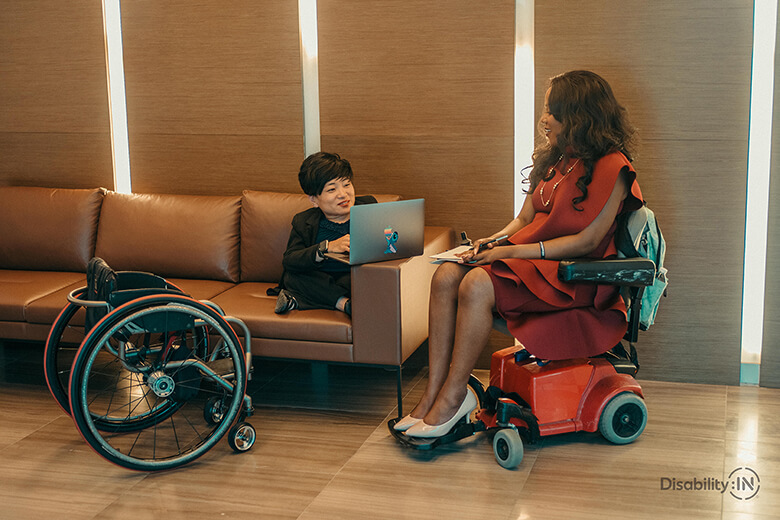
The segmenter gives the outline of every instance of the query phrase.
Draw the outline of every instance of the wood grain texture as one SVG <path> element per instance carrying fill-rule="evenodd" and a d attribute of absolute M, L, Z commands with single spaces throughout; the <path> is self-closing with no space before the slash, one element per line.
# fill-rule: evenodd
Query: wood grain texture
<path fill-rule="evenodd" d="M 154 474 L 130 471 L 110 464 L 88 448 L 72 423 L 50 396 L 40 373 L 41 346 L 34 344 L 0 346 L 0 494 L 4 518 L 111 519 L 168 518 L 377 519 L 499 518 L 625 520 L 628 503 L 632 519 L 768 519 L 777 517 L 780 446 L 780 390 L 775 389 L 640 381 L 648 410 L 647 429 L 634 443 L 622 446 L 609 443 L 597 433 L 576 433 L 547 437 L 535 444 L 525 444 L 524 458 L 516 470 L 506 470 L 495 463 L 490 434 L 484 433 L 425 452 L 402 447 L 390 436 L 385 422 L 395 414 L 395 374 L 376 368 L 315 365 L 256 359 L 254 376 L 249 386 L 256 412 L 248 419 L 258 430 L 254 449 L 235 455 L 222 441 L 196 462 L 177 470 Z M 748 465 L 760 475 L 760 491 L 753 500 L 740 500 L 717 491 L 661 490 L 660 479 L 726 478 L 731 470 Z M 405 405 L 409 410 L 422 395 L 427 376 L 425 370 L 405 372 Z M 481 369 L 474 374 L 485 383 L 490 375 Z M 26 370 L 28 384 L 16 383 Z M 247 483 L 247 492 L 239 492 L 237 483 Z"/>
<path fill-rule="evenodd" d="M 425 197 L 427 222 L 467 231 L 476 238 L 500 230 L 513 216 L 513 89 L 514 1 L 492 2 L 490 10 L 472 2 L 431 3 L 421 0 L 362 3 L 357 10 L 353 2 L 338 0 L 319 4 L 321 130 L 323 150 L 339 152 L 352 162 L 360 190 L 401 193 L 405 198 Z"/>
<path fill-rule="evenodd" d="M 137 1 L 123 4 L 123 28 L 131 166 L 135 185 L 157 192 L 237 193 L 256 184 L 261 179 L 296 173 L 303 156 L 302 103 L 297 4 L 294 0 L 275 2 L 255 2 L 247 0 L 227 3 L 211 0 L 192 2 L 179 0 L 170 2 Z"/>
<path fill-rule="evenodd" d="M 102 15 L 100 2 L 81 0 L 66 3 L 53 0 L 5 0 L 0 7 L 0 107 L 0 184 L 7 185 L 36 185 L 66 187 L 113 186 L 110 142 Z"/>
<path fill-rule="evenodd" d="M 542 101 L 549 77 L 567 70 L 583 68 L 596 71 L 610 82 L 619 100 L 626 106 L 640 134 L 640 146 L 635 163 L 644 197 L 658 216 L 668 244 L 666 263 L 670 272 L 669 297 L 662 301 L 655 326 L 640 336 L 638 345 L 644 378 L 705 383 L 737 384 L 739 379 L 740 320 L 752 26 L 752 3 L 714 4 L 700 0 L 689 2 L 623 2 L 612 0 L 595 4 L 561 0 L 536 3 L 536 44 L 537 108 Z"/>
<path fill-rule="evenodd" d="M 768 225 L 764 320 L 763 345 L 760 374 L 760 382 L 761 386 L 780 388 L 780 82 L 775 80 L 774 101 L 770 190 L 769 195 L 769 216 Z M 780 42 L 778 40 L 775 51 L 775 70 L 780 72 Z M 777 18 L 780 22 L 780 12 Z"/>

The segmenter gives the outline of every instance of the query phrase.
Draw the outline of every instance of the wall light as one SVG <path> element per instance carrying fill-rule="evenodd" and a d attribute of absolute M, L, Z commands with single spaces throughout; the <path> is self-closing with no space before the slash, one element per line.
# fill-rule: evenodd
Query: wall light
<path fill-rule="evenodd" d="M 120 0 L 103 0 L 103 12 L 105 51 L 107 66 L 107 76 L 109 107 L 109 113 L 114 179 L 114 190 L 121 193 L 132 193 L 131 185 L 125 83 L 123 61 Z"/>
<path fill-rule="evenodd" d="M 523 184 L 521 170 L 530 164 L 534 147 L 536 114 L 534 106 L 535 82 L 534 63 L 534 0 L 516 0 L 515 17 L 514 97 L 514 190 L 515 194 L 514 203 L 514 217 L 519 213 L 525 198 L 524 189 L 528 186 Z"/>
<path fill-rule="evenodd" d="M 303 99 L 304 139 L 304 152 L 306 157 L 319 151 L 321 146 L 320 127 L 318 70 L 318 39 L 317 16 L 317 0 L 298 0 L 302 79 Z"/>
<path fill-rule="evenodd" d="M 776 33 L 778 0 L 755 0 L 754 5 L 753 55 L 752 60 L 747 185 L 741 337 L 741 368 L 740 381 L 744 384 L 758 384 L 761 358 L 763 326 L 770 169 Z"/>

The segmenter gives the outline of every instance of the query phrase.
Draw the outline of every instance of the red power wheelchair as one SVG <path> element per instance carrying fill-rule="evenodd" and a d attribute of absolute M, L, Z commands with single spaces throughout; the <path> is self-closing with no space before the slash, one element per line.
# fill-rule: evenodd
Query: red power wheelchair
<path fill-rule="evenodd" d="M 622 342 L 605 354 L 596 357 L 545 362 L 532 356 L 520 345 L 500 350 L 492 354 L 489 386 L 487 388 L 472 374 L 469 383 L 470 390 L 476 394 L 479 404 L 477 412 L 463 418 L 444 436 L 433 439 L 413 438 L 393 429 L 399 418 L 390 419 L 387 426 L 394 438 L 405 447 L 426 451 L 483 432 L 493 433 L 493 449 L 496 460 L 501 466 L 510 469 L 520 464 L 524 453 L 523 442 L 534 443 L 544 436 L 577 431 L 599 432 L 609 441 L 616 444 L 626 444 L 634 441 L 642 434 L 647 422 L 647 411 L 640 386 L 634 378 L 639 368 L 634 344 L 637 340 L 642 296 L 646 287 L 653 284 L 656 272 L 656 265 L 651 259 L 635 258 L 600 260 L 564 260 L 559 263 L 558 276 L 563 281 L 621 286 L 628 303 L 628 328 L 624 338 L 629 344 L 628 352 Z"/>

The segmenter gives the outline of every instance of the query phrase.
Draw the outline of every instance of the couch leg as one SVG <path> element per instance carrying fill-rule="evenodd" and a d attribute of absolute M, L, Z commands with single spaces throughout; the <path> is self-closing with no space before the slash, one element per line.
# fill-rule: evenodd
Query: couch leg
<path fill-rule="evenodd" d="M 403 417 L 403 404 L 402 381 L 402 365 L 397 365 L 397 391 L 398 413 L 399 418 Z"/>

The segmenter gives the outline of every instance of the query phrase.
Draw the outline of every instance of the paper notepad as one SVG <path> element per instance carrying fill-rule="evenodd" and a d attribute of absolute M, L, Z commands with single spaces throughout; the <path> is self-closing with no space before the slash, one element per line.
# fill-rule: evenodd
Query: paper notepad
<path fill-rule="evenodd" d="M 441 253 L 435 255 L 431 255 L 431 258 L 438 261 L 447 261 L 458 262 L 462 259 L 455 255 L 464 253 L 472 248 L 472 246 L 466 245 L 462 245 Z"/>

